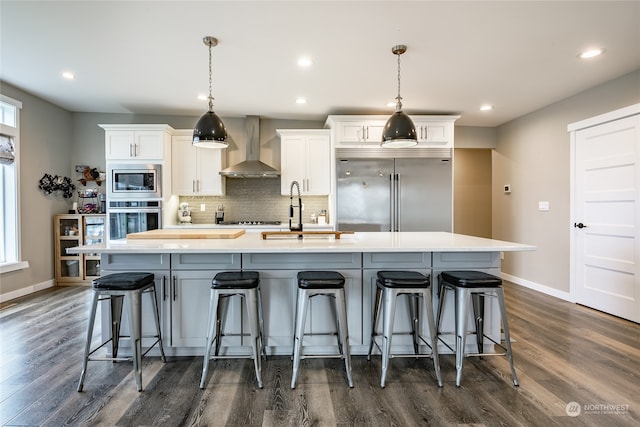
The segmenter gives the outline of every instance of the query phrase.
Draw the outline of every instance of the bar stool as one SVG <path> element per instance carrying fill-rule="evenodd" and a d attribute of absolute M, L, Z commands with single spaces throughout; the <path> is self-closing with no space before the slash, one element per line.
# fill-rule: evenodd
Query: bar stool
<path fill-rule="evenodd" d="M 250 334 L 239 333 L 240 336 L 250 336 L 252 352 L 248 357 L 254 360 L 255 373 L 258 387 L 263 388 L 261 373 L 261 354 L 267 358 L 263 340 L 263 331 L 262 308 L 259 282 L 259 273 L 255 271 L 231 271 L 217 273 L 212 280 L 206 343 L 204 351 L 203 367 L 200 385 L 201 390 L 205 388 L 208 369 L 210 359 L 236 358 L 239 356 L 231 355 L 219 356 L 222 336 L 229 336 L 234 334 L 224 334 L 224 324 L 227 312 L 229 297 L 240 296 L 244 301 L 250 330 Z M 214 356 L 211 358 L 211 348 L 215 341 Z"/>
<path fill-rule="evenodd" d="M 386 377 L 391 357 L 432 357 L 438 386 L 442 388 L 442 382 L 437 347 L 436 330 L 434 324 L 434 317 L 429 277 L 415 271 L 378 271 L 377 276 L 371 339 L 367 359 L 370 360 L 374 344 L 382 352 L 381 388 L 385 387 Z M 397 299 L 401 295 L 406 295 L 411 298 L 409 302 L 409 307 L 412 330 L 414 354 L 391 354 L 391 344 L 393 333 Z M 419 300 L 422 296 L 423 306 L 426 312 L 430 338 L 430 342 L 426 342 L 420 331 L 421 322 L 420 317 Z M 382 349 L 376 341 L 376 329 L 381 309 L 383 313 Z M 419 354 L 419 340 L 431 349 L 431 354 Z"/>
<path fill-rule="evenodd" d="M 297 274 L 298 287 L 295 320 L 295 328 L 293 348 L 293 370 L 291 384 L 291 388 L 295 389 L 301 358 L 314 358 L 337 357 L 344 358 L 345 366 L 349 387 L 353 387 L 349 342 L 345 295 L 344 289 L 345 279 L 340 273 L 332 271 L 302 271 Z M 318 296 L 328 296 L 334 304 L 336 316 L 336 326 L 339 354 L 334 356 L 328 355 L 304 355 L 302 345 L 306 323 L 307 309 L 311 298 Z"/>
<path fill-rule="evenodd" d="M 162 341 L 154 279 L 154 275 L 150 273 L 138 272 L 113 273 L 99 278 L 92 281 L 93 295 L 93 300 L 89 318 L 83 361 L 83 366 L 77 390 L 82 391 L 86 374 L 88 362 L 98 360 L 105 361 L 116 361 L 133 360 L 133 369 L 138 391 L 142 391 L 142 374 L 141 359 L 158 343 L 162 361 L 166 362 Z M 110 304 L 112 329 L 110 338 L 95 349 L 91 350 L 91 345 L 98 301 L 109 300 Z M 128 303 L 129 309 L 130 335 L 132 347 L 132 357 L 118 357 L 119 338 L 124 336 L 120 335 L 120 331 L 123 303 L 125 299 Z M 143 293 L 149 293 L 152 299 L 153 313 L 157 335 L 151 336 L 143 336 L 141 330 L 141 315 L 142 297 Z M 112 357 L 91 357 L 91 355 L 110 342 L 112 343 Z M 143 353 L 142 348 L 142 338 L 155 338 L 153 344 Z"/>
<path fill-rule="evenodd" d="M 456 354 L 456 386 L 459 387 L 461 382 L 463 360 L 465 356 L 477 356 L 506 355 L 509 361 L 513 382 L 515 386 L 519 385 L 514 366 L 511 345 L 506 307 L 501 279 L 493 275 L 478 271 L 447 271 L 440 274 L 439 297 L 437 324 L 438 334 L 440 341 Z M 484 334 L 484 300 L 486 296 L 497 297 L 504 331 L 505 346 L 495 341 L 490 337 Z M 446 295 L 449 290 L 454 291 L 455 299 L 455 326 L 456 346 L 455 350 L 442 339 L 441 335 L 446 335 L 441 332 L 441 321 Z M 465 354 L 465 344 L 467 332 L 467 321 L 470 298 L 472 302 L 473 315 L 475 322 L 475 331 L 478 353 Z M 503 349 L 505 353 L 484 353 L 483 338 L 488 339 Z"/>

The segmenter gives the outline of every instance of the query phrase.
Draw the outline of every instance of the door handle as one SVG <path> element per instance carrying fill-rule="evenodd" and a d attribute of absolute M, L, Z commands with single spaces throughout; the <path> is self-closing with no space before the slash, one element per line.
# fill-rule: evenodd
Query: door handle
<path fill-rule="evenodd" d="M 580 222 L 581 223 L 574 223 L 574 227 L 577 228 L 581 229 L 583 228 L 587 228 L 587 226 Z"/>

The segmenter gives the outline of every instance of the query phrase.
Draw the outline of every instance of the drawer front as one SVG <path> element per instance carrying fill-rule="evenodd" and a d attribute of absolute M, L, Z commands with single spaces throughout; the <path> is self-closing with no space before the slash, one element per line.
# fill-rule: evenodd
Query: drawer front
<path fill-rule="evenodd" d="M 368 269 L 390 269 L 394 270 L 401 269 L 423 269 L 431 267 L 431 252 L 412 252 L 408 253 L 400 252 L 391 252 L 389 253 L 363 253 L 363 268 Z"/>
<path fill-rule="evenodd" d="M 182 253 L 171 255 L 171 262 L 172 270 L 222 270 L 227 269 L 236 270 L 240 270 L 241 266 L 241 255 L 238 253 Z"/>
<path fill-rule="evenodd" d="M 169 254 L 143 254 L 121 253 L 110 253 L 102 254 L 100 262 L 102 270 L 135 271 L 164 270 L 169 270 L 170 266 L 170 258 Z"/>
<path fill-rule="evenodd" d="M 266 253 L 251 253 L 242 255 L 242 269 L 274 270 L 313 270 L 311 269 L 326 270 L 357 269 L 362 267 L 362 257 L 360 253 L 279 253 L 274 254 Z"/>
<path fill-rule="evenodd" d="M 468 269 L 483 269 L 500 268 L 501 263 L 500 256 L 500 252 L 442 252 L 442 253 L 433 253 L 433 267 L 439 270 L 445 270 L 449 269 L 453 270 Z"/>

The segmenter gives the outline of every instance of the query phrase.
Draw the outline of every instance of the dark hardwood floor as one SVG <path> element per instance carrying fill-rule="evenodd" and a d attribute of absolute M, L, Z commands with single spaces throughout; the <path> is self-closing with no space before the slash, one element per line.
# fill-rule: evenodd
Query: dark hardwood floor
<path fill-rule="evenodd" d="M 465 360 L 462 388 L 455 388 L 455 363 L 452 354 L 440 357 L 445 386 L 437 388 L 429 359 L 393 359 L 384 390 L 379 387 L 380 357 L 368 362 L 364 356 L 353 357 L 354 389 L 347 388 L 342 364 L 336 359 L 303 359 L 297 389 L 290 390 L 291 360 L 287 357 L 271 357 L 263 365 L 264 390 L 256 389 L 252 362 L 247 359 L 211 362 L 209 383 L 205 391 L 198 389 L 202 357 L 176 357 L 164 364 L 155 356 L 143 361 L 144 392 L 137 393 L 130 363 L 92 362 L 82 394 L 76 391 L 91 290 L 80 287 L 53 288 L 3 305 L 0 311 L 0 426 L 64 425 L 137 426 L 165 425 L 296 426 L 404 426 L 431 425 L 636 426 L 640 425 L 640 325 L 506 283 L 507 300 L 516 368 L 521 384 L 518 389 L 512 385 L 507 362 L 504 357 L 470 358 Z M 573 418 L 567 414 L 567 406 L 581 411 Z"/>

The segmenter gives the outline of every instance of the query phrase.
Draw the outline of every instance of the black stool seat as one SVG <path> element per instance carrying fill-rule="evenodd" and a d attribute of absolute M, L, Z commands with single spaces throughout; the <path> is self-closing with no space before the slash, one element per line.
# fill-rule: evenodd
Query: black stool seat
<path fill-rule="evenodd" d="M 414 271 L 379 271 L 377 275 L 379 283 L 383 286 L 393 288 L 421 288 L 430 286 L 430 281 L 429 277 Z"/>
<path fill-rule="evenodd" d="M 502 279 L 490 274 L 479 271 L 449 271 L 441 273 L 441 278 L 445 282 L 455 286 L 469 288 L 477 288 L 498 287 L 502 286 Z"/>
<path fill-rule="evenodd" d="M 93 288 L 99 290 L 120 290 L 122 291 L 137 290 L 142 288 L 154 281 L 154 274 L 142 272 L 128 272 L 124 273 L 116 273 L 94 279 L 92 285 Z"/>
<path fill-rule="evenodd" d="M 228 272 L 223 272 L 216 274 L 212 281 L 212 288 L 217 289 L 248 289 L 257 288 L 259 284 L 259 273 L 255 271 L 230 271 Z"/>
<path fill-rule="evenodd" d="M 302 271 L 297 274 L 298 287 L 304 289 L 335 289 L 344 288 L 345 280 L 344 276 L 337 272 L 333 271 Z"/>

